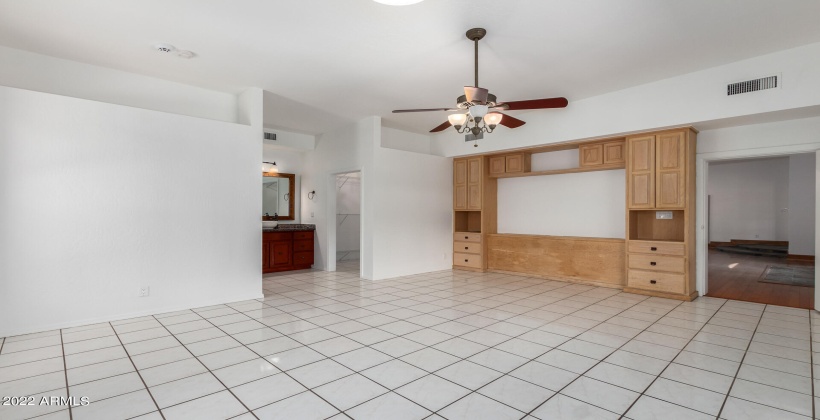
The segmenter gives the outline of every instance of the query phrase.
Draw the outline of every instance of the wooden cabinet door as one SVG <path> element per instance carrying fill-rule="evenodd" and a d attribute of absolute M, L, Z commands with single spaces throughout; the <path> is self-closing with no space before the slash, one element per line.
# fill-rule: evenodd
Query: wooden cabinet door
<path fill-rule="evenodd" d="M 497 156 L 489 158 L 489 169 L 490 175 L 498 175 L 506 173 L 506 156 Z"/>
<path fill-rule="evenodd" d="M 604 163 L 603 154 L 603 144 L 595 144 L 593 145 L 581 145 L 579 148 L 579 156 L 580 160 L 579 165 L 582 167 L 595 166 L 600 165 Z"/>
<path fill-rule="evenodd" d="M 662 134 L 657 136 L 656 173 L 656 208 L 684 208 L 686 192 L 686 140 L 684 131 L 674 133 Z"/>
<path fill-rule="evenodd" d="M 625 160 L 625 155 L 624 151 L 625 147 L 625 142 L 617 142 L 607 143 L 603 144 L 603 164 L 614 164 L 623 163 Z"/>
<path fill-rule="evenodd" d="M 270 242 L 263 242 L 262 257 L 262 261 L 263 271 L 269 268 L 270 268 L 270 259 L 271 255 L 270 250 Z"/>
<path fill-rule="evenodd" d="M 481 210 L 482 206 L 482 193 L 481 189 L 482 169 L 482 157 L 477 157 L 467 159 L 467 209 L 472 210 Z"/>
<path fill-rule="evenodd" d="M 467 209 L 467 180 L 468 176 L 467 159 L 454 160 L 454 210 L 463 210 Z"/>
<path fill-rule="evenodd" d="M 505 157 L 505 164 L 507 173 L 518 173 L 525 172 L 524 154 L 517 154 L 515 155 L 509 155 Z"/>
<path fill-rule="evenodd" d="M 655 208 L 655 136 L 627 138 L 627 207 L 633 209 Z"/>
<path fill-rule="evenodd" d="M 276 268 L 284 266 L 291 266 L 291 242 L 270 242 L 270 251 L 271 267 Z"/>

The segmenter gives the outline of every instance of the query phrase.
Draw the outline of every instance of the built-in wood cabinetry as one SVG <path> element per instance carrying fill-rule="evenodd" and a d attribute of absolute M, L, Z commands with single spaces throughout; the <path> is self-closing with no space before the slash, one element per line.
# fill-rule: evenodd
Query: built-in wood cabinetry
<path fill-rule="evenodd" d="M 582 168 L 586 167 L 622 165 L 625 161 L 625 144 L 623 140 L 618 140 L 601 143 L 585 144 L 579 145 L 579 166 Z"/>
<path fill-rule="evenodd" d="M 493 160 L 485 156 L 454 159 L 454 219 L 453 264 L 454 268 L 458 268 L 482 271 L 486 269 L 484 233 L 494 233 L 496 228 L 496 180 L 488 178 L 493 165 L 500 166 L 506 170 L 507 164 L 507 159 Z M 512 165 L 523 165 L 523 162 L 512 159 Z"/>
<path fill-rule="evenodd" d="M 690 128 L 654 133 L 649 133 L 627 138 L 627 230 L 627 280 L 626 291 L 673 298 L 690 299 L 696 297 L 694 261 L 695 221 L 695 162 L 696 132 Z"/>
<path fill-rule="evenodd" d="M 611 287 L 621 287 L 630 292 L 681 299 L 691 299 L 697 296 L 694 277 L 695 209 L 694 205 L 696 132 L 691 127 L 638 134 L 625 138 L 614 138 L 564 143 L 455 159 L 454 164 L 454 216 L 453 267 L 458 269 L 523 273 L 548 278 L 582 282 Z M 626 238 L 586 238 L 533 235 L 518 235 L 497 233 L 497 179 L 620 169 L 626 168 Z M 567 150 L 578 149 L 578 168 L 531 171 L 532 154 Z"/>
<path fill-rule="evenodd" d="M 526 153 L 517 153 L 500 156 L 493 156 L 489 158 L 489 172 L 490 176 L 506 174 L 523 173 L 530 171 L 530 154 Z"/>
<path fill-rule="evenodd" d="M 299 231 L 263 232 L 262 256 L 263 264 L 263 273 L 293 270 L 310 268 L 314 262 L 314 232 L 309 230 Z"/>

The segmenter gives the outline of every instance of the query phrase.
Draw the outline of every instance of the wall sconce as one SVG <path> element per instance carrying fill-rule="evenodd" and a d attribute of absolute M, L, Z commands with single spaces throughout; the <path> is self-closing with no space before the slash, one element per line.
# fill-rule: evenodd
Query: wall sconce
<path fill-rule="evenodd" d="M 276 163 L 277 162 L 263 162 L 263 172 L 271 174 L 274 174 L 278 173 L 278 167 Z"/>
<path fill-rule="evenodd" d="M 315 196 L 316 193 L 315 190 L 308 193 L 308 198 L 311 200 L 313 200 Z"/>

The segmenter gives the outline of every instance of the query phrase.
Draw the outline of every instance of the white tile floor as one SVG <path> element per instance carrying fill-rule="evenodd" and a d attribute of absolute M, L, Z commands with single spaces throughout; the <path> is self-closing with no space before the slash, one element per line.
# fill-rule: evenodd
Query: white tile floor
<path fill-rule="evenodd" d="M 0 339 L 0 396 L 68 397 L 89 397 L 90 405 L 70 407 L 60 403 L 25 406 L 0 405 L 1 419 L 162 419 L 344 419 L 590 419 L 805 419 L 814 416 L 813 341 L 820 341 L 817 312 L 708 298 L 686 303 L 623 293 L 617 290 L 509 275 L 446 271 L 376 282 L 358 280 L 358 262 L 345 263 L 334 273 L 311 271 L 284 273 L 264 278 L 265 298 L 125 320 Z"/>

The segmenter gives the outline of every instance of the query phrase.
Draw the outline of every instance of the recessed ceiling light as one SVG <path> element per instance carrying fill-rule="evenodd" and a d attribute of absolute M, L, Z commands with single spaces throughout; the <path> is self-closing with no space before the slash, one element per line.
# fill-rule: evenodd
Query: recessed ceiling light
<path fill-rule="evenodd" d="M 398 6 L 410 5 L 418 3 L 424 0 L 374 0 L 375 2 L 387 5 Z"/>

